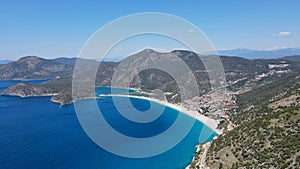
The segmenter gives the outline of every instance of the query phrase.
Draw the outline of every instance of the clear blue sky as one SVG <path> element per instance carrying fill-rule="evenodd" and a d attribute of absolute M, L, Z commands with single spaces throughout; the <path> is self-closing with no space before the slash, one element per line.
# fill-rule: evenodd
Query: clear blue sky
<path fill-rule="evenodd" d="M 44 1 L 32 0 L 22 1 L 11 0 L 9 1 L 1 1 L 0 8 L 0 60 L 5 59 L 16 59 L 26 55 L 37 55 L 50 58 L 62 56 L 77 56 L 81 48 L 87 39 L 97 30 L 106 24 L 117 18 L 130 14 L 144 12 L 161 12 L 173 14 L 183 18 L 191 22 L 204 32 L 212 42 L 217 49 L 226 48 L 240 48 L 261 49 L 300 46 L 300 9 L 300 0 L 246 0 L 242 1 L 236 0 L 225 1 L 215 0 L 196 0 L 192 1 L 188 0 L 134 0 L 90 1 L 87 2 L 74 0 L 66 1 Z"/>

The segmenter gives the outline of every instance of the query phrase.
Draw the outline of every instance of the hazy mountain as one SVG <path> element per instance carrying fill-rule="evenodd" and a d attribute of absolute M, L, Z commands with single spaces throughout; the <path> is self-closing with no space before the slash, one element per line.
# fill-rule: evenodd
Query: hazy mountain
<path fill-rule="evenodd" d="M 259 50 L 241 49 L 223 50 L 218 51 L 218 55 L 236 56 L 253 59 L 262 58 L 267 59 L 274 58 L 278 58 L 286 56 L 297 55 L 300 53 L 300 48 L 284 48 L 286 49 L 270 50 Z"/>
<path fill-rule="evenodd" d="M 10 63 L 8 62 L 13 62 L 10 60 L 0 60 L 0 65 Z"/>
<path fill-rule="evenodd" d="M 300 62 L 300 55 L 295 55 L 291 56 L 286 56 L 282 58 L 287 60 Z"/>

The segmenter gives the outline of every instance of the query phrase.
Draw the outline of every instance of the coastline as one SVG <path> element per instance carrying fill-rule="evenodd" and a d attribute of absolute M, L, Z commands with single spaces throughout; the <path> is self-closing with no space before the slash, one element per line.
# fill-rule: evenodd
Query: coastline
<path fill-rule="evenodd" d="M 110 97 L 108 96 L 115 97 L 129 97 L 134 98 L 143 99 L 155 102 L 159 104 L 164 105 L 183 113 L 193 118 L 194 118 L 210 128 L 215 132 L 218 134 L 216 135 L 212 141 L 199 144 L 195 146 L 195 154 L 192 159 L 192 160 L 189 165 L 184 168 L 186 169 L 190 169 L 194 163 L 198 164 L 201 168 L 205 168 L 206 166 L 205 160 L 207 151 L 211 144 L 218 136 L 222 134 L 222 130 L 218 129 L 217 128 L 219 124 L 219 120 L 216 120 L 198 113 L 198 111 L 189 109 L 189 108 L 183 106 L 178 104 L 173 104 L 163 100 L 161 100 L 154 98 L 149 97 L 132 95 L 128 94 L 100 94 L 99 97 Z M 201 158 L 199 161 L 196 159 L 199 154 L 201 154 Z"/>
<path fill-rule="evenodd" d="M 99 96 L 95 96 L 82 98 L 81 99 L 95 98 L 108 96 L 117 97 L 129 97 L 147 100 L 149 100 L 165 106 L 167 106 L 171 108 L 181 112 L 199 121 L 207 126 L 217 133 L 218 135 L 222 133 L 222 131 L 218 130 L 217 127 L 219 123 L 219 120 L 216 120 L 201 114 L 196 110 L 188 107 L 188 106 L 171 103 L 168 102 L 163 100 L 157 99 L 152 97 L 140 96 L 128 94 L 100 94 Z M 32 93 L 28 94 L 18 93 L 14 93 L 8 92 L 10 93 L 5 93 L 5 90 L 7 90 L 11 87 L 8 88 L 1 92 L 1 95 L 16 96 L 22 97 L 23 98 L 30 97 L 34 97 L 38 96 L 38 97 L 42 96 L 51 97 L 51 102 L 60 104 L 60 106 L 63 106 L 71 103 L 79 99 L 74 100 L 70 98 L 63 96 L 64 99 L 61 98 L 59 93 L 50 93 L 52 92 L 44 93 Z M 151 95 L 152 93 L 145 92 L 138 89 L 130 88 L 130 90 L 134 90 L 139 92 L 140 94 L 144 94 Z"/>
<path fill-rule="evenodd" d="M 193 118 L 194 118 L 204 124 L 208 127 L 210 128 L 218 134 L 220 134 L 220 132 L 217 128 L 219 121 L 208 117 L 198 113 L 198 111 L 190 109 L 181 105 L 177 104 L 170 103 L 166 101 L 148 97 L 143 96 L 139 96 L 126 94 L 100 94 L 99 97 L 128 97 L 142 99 L 152 101 L 162 105 L 167 106 L 178 111 L 183 113 Z"/>
<path fill-rule="evenodd" d="M 216 120 L 201 114 L 195 109 L 189 108 L 189 106 L 184 104 L 177 104 L 166 102 L 168 101 L 158 99 L 151 97 L 137 95 L 127 94 L 101 94 L 97 96 L 89 97 L 82 98 L 74 100 L 72 99 L 67 99 L 64 97 L 58 97 L 59 93 L 46 93 L 44 94 L 35 94 L 23 95 L 25 96 L 18 94 L 14 95 L 10 94 L 6 94 L 4 95 L 12 96 L 27 97 L 46 96 L 51 97 L 51 102 L 56 103 L 57 103 L 61 106 L 64 106 L 72 103 L 78 100 L 87 99 L 96 99 L 102 97 L 128 97 L 147 100 L 155 102 L 164 106 L 167 106 L 178 111 L 187 115 L 199 121 L 211 129 L 219 135 L 223 132 L 217 129 L 217 128 L 219 124 L 219 120 Z M 196 148 L 202 146 L 202 144 L 206 144 L 207 143 L 202 143 L 196 146 L 195 154 L 190 164 L 187 168 L 193 163 L 195 158 L 199 152 L 200 148 Z M 128 88 L 128 89 L 138 91 L 138 93 L 143 94 L 151 95 L 154 93 L 150 93 L 143 91 L 139 90 L 141 89 Z M 103 86 L 98 86 L 101 87 Z"/>

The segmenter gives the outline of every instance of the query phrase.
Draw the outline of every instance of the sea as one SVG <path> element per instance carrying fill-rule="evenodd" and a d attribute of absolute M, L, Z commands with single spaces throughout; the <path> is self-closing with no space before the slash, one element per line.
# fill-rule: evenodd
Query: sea
<path fill-rule="evenodd" d="M 199 121 L 195 121 L 189 133 L 175 146 L 171 149 L 161 154 L 156 155 L 152 157 L 138 158 L 133 158 L 125 157 L 111 153 L 95 143 L 85 132 L 76 116 L 73 104 L 62 106 L 50 101 L 50 97 L 33 97 L 23 98 L 12 96 L 0 96 L 0 169 L 64 169 L 68 168 L 77 169 L 176 169 L 182 169 L 191 163 L 192 159 L 195 154 L 195 145 L 212 140 L 216 133 Z M 107 122 L 117 131 L 123 134 L 131 137 L 144 138 L 155 136 L 167 130 L 174 122 L 181 112 L 170 108 L 166 108 L 159 118 L 150 123 L 138 123 L 128 120 L 118 113 L 118 109 L 114 107 L 112 97 L 96 100 Z M 136 98 L 131 98 L 132 103 L 138 110 L 145 111 L 149 109 L 150 101 Z M 3 81 L 0 81 L 0 92 L 6 88 L 21 81 Z M 111 89 L 107 87 L 97 87 L 97 94 L 106 94 L 110 93 Z M 35 80 L 33 81 L 26 81 L 26 83 L 39 84 L 47 80 Z M 126 89 L 113 90 L 121 94 L 129 91 Z M 201 132 L 209 133 L 209 137 L 201 138 Z M 122 143 L 117 140 L 112 142 L 113 146 L 117 146 Z M 152 147 L 144 147 L 147 149 Z M 132 90 L 129 92 L 136 92 Z"/>

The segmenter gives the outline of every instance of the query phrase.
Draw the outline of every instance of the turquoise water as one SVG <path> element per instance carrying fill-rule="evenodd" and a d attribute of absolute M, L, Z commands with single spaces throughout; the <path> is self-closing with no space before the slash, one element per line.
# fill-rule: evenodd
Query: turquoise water
<path fill-rule="evenodd" d="M 140 169 L 176 169 L 183 168 L 190 163 L 195 152 L 195 145 L 199 144 L 199 135 L 202 128 L 204 127 L 202 123 L 196 122 L 188 135 L 176 146 L 170 150 L 160 155 L 148 158 L 135 159 L 118 156 L 110 153 L 106 151 L 93 142 L 84 132 L 79 123 L 72 104 L 62 107 L 50 101 L 50 97 L 36 97 L 24 98 L 5 96 L 0 96 L 0 168 L 13 169 L 26 168 L 30 169 L 39 168 L 49 169 L 58 168 L 65 168 L 86 169 L 90 168 L 105 169 L 112 169 L 116 168 L 129 169 L 137 168 Z M 154 136 L 164 131 L 170 127 L 176 119 L 179 112 L 168 107 L 161 116 L 153 122 L 144 124 L 129 121 L 119 114 L 112 102 L 112 97 L 107 97 L 103 100 L 97 100 L 98 104 L 102 111 L 104 117 L 115 130 L 126 135 L 133 137 L 142 138 Z M 131 99 L 132 104 L 139 110 L 143 111 L 149 108 L 149 101 L 138 99 Z M 0 91 L 17 82 L 15 81 L 0 81 Z M 111 88 L 98 88 L 98 93 L 109 93 Z M 204 140 L 211 140 L 215 133 L 211 132 L 209 128 L 204 128 L 205 132 L 210 134 L 209 138 Z M 44 81 L 32 81 L 28 83 L 41 83 Z M 123 144 L 116 141 L 111 144 Z M 123 93 L 122 88 L 118 92 Z"/>

